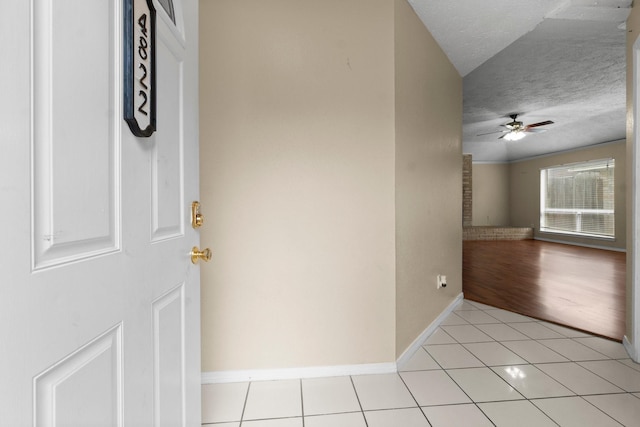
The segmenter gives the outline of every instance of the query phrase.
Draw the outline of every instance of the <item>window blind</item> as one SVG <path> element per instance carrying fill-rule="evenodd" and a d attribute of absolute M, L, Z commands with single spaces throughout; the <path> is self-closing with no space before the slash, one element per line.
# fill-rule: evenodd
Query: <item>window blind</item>
<path fill-rule="evenodd" d="M 614 181 L 615 159 L 601 159 L 593 161 L 557 166 L 541 169 L 541 207 L 540 222 L 542 231 L 604 237 L 615 237 L 615 216 Z"/>

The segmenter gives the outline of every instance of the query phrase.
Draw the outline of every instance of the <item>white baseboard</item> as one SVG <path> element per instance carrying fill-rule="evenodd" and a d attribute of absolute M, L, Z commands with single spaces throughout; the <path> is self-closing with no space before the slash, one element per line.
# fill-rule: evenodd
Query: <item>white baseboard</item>
<path fill-rule="evenodd" d="M 369 364 L 312 367 L 299 368 L 244 370 L 204 372 L 200 375 L 202 384 L 208 384 L 242 382 L 308 378 L 313 378 L 360 375 L 396 373 L 399 367 L 407 363 L 424 342 L 437 328 L 440 324 L 461 302 L 464 294 L 460 293 L 452 303 L 437 317 L 403 353 L 396 362 Z"/>
<path fill-rule="evenodd" d="M 623 342 L 622 342 L 625 348 L 631 359 L 638 363 L 640 363 L 639 356 L 636 352 L 635 348 L 628 339 L 626 335 L 623 338 Z"/>
<path fill-rule="evenodd" d="M 402 354 L 395 363 L 400 370 L 413 356 L 421 347 L 428 337 L 435 332 L 435 331 L 446 317 L 461 303 L 464 297 L 461 292 L 438 317 L 424 330 Z"/>
<path fill-rule="evenodd" d="M 613 251 L 626 253 L 626 249 L 618 248 L 609 246 L 597 245 L 582 243 L 574 242 L 572 241 L 558 240 L 541 237 L 536 237 L 533 239 L 546 242 L 564 244 L 573 246 L 577 246 L 590 248 L 597 249 Z"/>
<path fill-rule="evenodd" d="M 333 366 L 310 367 L 300 368 L 274 369 L 203 372 L 201 378 L 202 384 L 228 383 L 235 382 L 261 381 L 306 378 L 313 378 L 343 376 L 377 374 L 393 373 L 397 372 L 397 367 L 395 363 L 392 362 L 388 363 L 366 364 Z"/>

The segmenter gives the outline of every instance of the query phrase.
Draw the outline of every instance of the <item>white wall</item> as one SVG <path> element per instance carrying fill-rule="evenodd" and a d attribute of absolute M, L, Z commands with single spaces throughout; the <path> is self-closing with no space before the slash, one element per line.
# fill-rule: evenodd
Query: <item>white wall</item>
<path fill-rule="evenodd" d="M 634 85 L 638 84 L 634 80 L 634 46 L 640 33 L 640 8 L 635 4 L 626 23 L 627 72 L 626 87 L 627 122 L 626 163 L 627 168 L 626 177 L 628 183 L 626 187 L 627 207 L 627 233 L 629 237 L 627 241 L 626 318 L 626 330 L 625 337 L 630 341 L 636 352 L 636 361 L 640 355 L 640 299 L 639 294 L 640 288 L 634 276 L 640 264 L 634 245 L 632 222 L 639 219 L 640 212 L 637 212 L 633 202 L 639 190 L 635 187 L 638 171 L 634 169 L 634 163 L 635 151 L 639 148 L 634 146 L 639 136 L 634 134 L 635 122 L 637 113 L 634 109 Z"/>

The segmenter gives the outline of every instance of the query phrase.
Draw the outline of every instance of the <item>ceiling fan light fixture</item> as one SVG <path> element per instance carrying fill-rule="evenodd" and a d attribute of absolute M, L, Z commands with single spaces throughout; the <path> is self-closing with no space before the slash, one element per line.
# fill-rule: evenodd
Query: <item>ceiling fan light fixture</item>
<path fill-rule="evenodd" d="M 504 137 L 505 140 L 512 141 L 516 141 L 521 139 L 525 137 L 526 133 L 522 131 L 514 131 L 507 133 Z"/>
<path fill-rule="evenodd" d="M 499 126 L 508 129 L 499 131 L 478 134 L 477 136 L 487 135 L 497 133 L 502 133 L 503 135 L 499 136 L 498 139 L 504 139 L 508 141 L 517 141 L 524 138 L 529 133 L 541 133 L 546 131 L 546 129 L 541 129 L 538 127 L 554 124 L 554 122 L 550 120 L 531 124 L 525 126 L 522 121 L 517 121 L 518 114 L 511 114 L 510 117 L 512 121 Z"/>

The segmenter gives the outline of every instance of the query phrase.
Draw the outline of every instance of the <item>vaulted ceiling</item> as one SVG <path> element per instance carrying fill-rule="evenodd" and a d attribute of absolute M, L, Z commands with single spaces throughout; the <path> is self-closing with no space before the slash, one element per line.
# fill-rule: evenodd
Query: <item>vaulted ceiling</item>
<path fill-rule="evenodd" d="M 633 0 L 408 0 L 464 79 L 463 152 L 472 154 L 475 162 L 506 162 L 618 140 L 625 138 L 625 86 L 626 78 L 625 39 L 625 24 Z M 520 114 L 518 120 L 528 124 L 551 120 L 554 124 L 541 127 L 548 131 L 529 135 L 518 141 L 498 140 L 514 112 Z"/>

